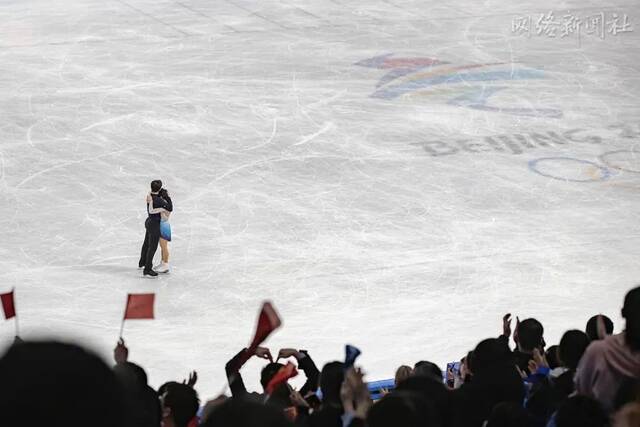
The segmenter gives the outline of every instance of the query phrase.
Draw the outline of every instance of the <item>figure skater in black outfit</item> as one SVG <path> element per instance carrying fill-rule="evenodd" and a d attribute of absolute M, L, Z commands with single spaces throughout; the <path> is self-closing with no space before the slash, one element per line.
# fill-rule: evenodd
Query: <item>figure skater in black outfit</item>
<path fill-rule="evenodd" d="M 167 208 L 167 202 L 158 195 L 162 187 L 162 182 L 158 180 L 151 181 L 151 203 L 147 204 L 148 217 L 145 222 L 145 239 L 141 250 L 141 254 L 139 262 L 139 268 L 144 268 L 143 275 L 154 277 L 158 275 L 153 269 L 153 259 L 159 243 L 160 235 L 160 227 L 161 213 L 152 213 L 158 208 Z"/>

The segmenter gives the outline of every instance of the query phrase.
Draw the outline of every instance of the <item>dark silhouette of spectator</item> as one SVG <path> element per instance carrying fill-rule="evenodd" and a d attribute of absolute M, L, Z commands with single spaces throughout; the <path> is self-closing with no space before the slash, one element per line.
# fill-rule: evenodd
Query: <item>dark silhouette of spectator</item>
<path fill-rule="evenodd" d="M 520 322 L 517 328 L 517 347 L 514 351 L 517 366 L 524 372 L 528 372 L 528 365 L 530 360 L 532 360 L 533 350 L 537 349 L 544 353 L 545 344 L 543 336 L 544 334 L 544 330 L 542 325 L 537 319 L 529 318 Z"/>
<path fill-rule="evenodd" d="M 607 427 L 609 422 L 609 418 L 606 412 L 598 402 L 586 396 L 575 396 L 566 400 L 560 407 L 555 415 L 554 419 L 555 427 Z"/>
<path fill-rule="evenodd" d="M 344 412 L 340 394 L 341 387 L 344 380 L 344 374 L 345 368 L 344 363 L 336 361 L 328 363 L 324 366 L 320 375 L 320 387 L 322 394 L 322 400 L 319 409 L 310 416 L 309 424 L 314 427 L 342 427 L 342 416 Z"/>
<path fill-rule="evenodd" d="M 306 351 L 300 351 L 293 349 L 281 349 L 277 359 L 285 359 L 291 357 L 295 357 L 298 363 L 298 367 L 305 373 L 307 380 L 303 387 L 298 392 L 303 396 L 312 391 L 317 390 L 318 386 L 319 372 L 315 364 Z M 245 348 L 233 357 L 226 365 L 225 369 L 231 392 L 233 397 L 244 397 L 249 393 L 247 390 L 239 370 L 242 366 L 242 360 L 246 358 L 245 352 L 248 350 Z M 284 365 L 280 363 L 274 362 L 269 349 L 262 347 L 258 347 L 253 356 L 271 361 L 262 369 L 260 380 L 263 390 L 266 390 L 268 384 L 273 377 Z M 281 390 L 277 390 L 275 398 L 270 400 L 274 403 L 277 401 L 288 400 L 286 387 Z M 253 393 L 255 398 L 264 399 L 263 394 Z M 288 401 L 284 404 L 288 407 Z"/>
<path fill-rule="evenodd" d="M 412 376 L 423 376 L 428 377 L 437 381 L 443 381 L 443 371 L 435 363 L 427 361 L 418 361 L 414 366 Z"/>
<path fill-rule="evenodd" d="M 160 403 L 157 392 L 148 385 L 148 379 L 145 370 L 140 366 L 128 361 L 129 350 L 121 337 L 114 348 L 113 354 L 116 364 L 113 370 L 123 386 L 125 394 L 128 418 L 128 425 L 132 427 L 156 427 L 160 425 L 161 419 L 161 412 Z"/>
<path fill-rule="evenodd" d="M 599 401 L 607 411 L 613 410 L 616 393 L 626 379 L 640 378 L 640 286 L 628 292 L 625 298 L 621 316 L 625 319 L 625 331 L 620 334 L 609 336 L 602 340 L 592 342 L 587 349 L 579 365 L 575 381 L 577 391 L 581 394 L 592 397 Z"/>
<path fill-rule="evenodd" d="M 640 379 L 626 379 L 619 388 L 616 394 L 614 404 L 614 410 L 618 410 L 629 403 L 636 402 L 640 403 Z"/>
<path fill-rule="evenodd" d="M 406 391 L 394 391 L 384 397 L 374 405 L 370 409 L 367 416 L 367 427 L 441 427 L 436 409 L 429 400 L 419 394 Z"/>
<path fill-rule="evenodd" d="M 601 317 L 603 322 L 606 335 L 612 335 L 614 328 L 614 324 L 612 320 L 608 317 L 604 315 L 598 314 L 600 315 L 595 315 L 589 319 L 586 325 L 585 331 L 591 341 L 596 341 L 605 337 L 600 338 L 598 332 L 598 317 Z"/>
<path fill-rule="evenodd" d="M 451 400 L 451 394 L 442 381 L 438 381 L 427 376 L 411 376 L 396 387 L 397 391 L 414 393 L 419 395 L 428 400 L 436 411 L 433 415 L 432 419 L 442 426 L 448 426 L 452 415 Z"/>
<path fill-rule="evenodd" d="M 473 363 L 473 381 L 463 384 L 459 389 L 452 391 L 453 417 L 453 425 L 457 427 L 480 427 L 489 416 L 495 405 L 502 402 L 511 402 L 522 404 L 525 394 L 524 385 L 521 377 L 516 368 L 513 354 L 507 345 L 505 340 L 501 338 L 490 338 L 480 342 L 474 350 Z"/>
<path fill-rule="evenodd" d="M 383 397 L 375 404 L 371 395 L 378 399 L 378 392 L 371 393 L 361 367 L 351 366 L 347 370 L 342 362 L 326 363 L 321 374 L 305 350 L 281 349 L 275 362 L 268 349 L 259 347 L 250 355 L 269 360 L 259 377 L 266 394 L 248 393 L 239 370 L 249 357 L 246 348 L 227 363 L 226 370 L 232 394 L 231 399 L 223 394 L 208 402 L 202 412 L 203 420 L 198 420 L 199 400 L 196 390 L 197 372 L 193 372 L 182 383 L 173 381 L 163 384 L 156 393 L 148 384 L 147 374 L 141 366 L 128 361 L 128 349 L 121 338 L 114 350 L 115 367 L 111 370 L 95 355 L 77 346 L 53 342 L 25 342 L 17 339 L 0 359 L 0 427 L 38 427 L 45 426 L 78 427 L 196 427 L 200 421 L 204 427 L 431 427 L 608 427 L 610 420 L 618 427 L 639 427 L 640 411 L 640 290 L 639 286 L 626 294 L 622 311 L 626 326 L 622 334 L 606 336 L 606 319 L 601 316 L 595 317 L 597 334 L 605 339 L 593 340 L 579 329 L 564 332 L 559 344 L 544 351 L 544 328 L 536 319 L 527 319 L 517 323 L 514 338 L 518 348 L 510 350 L 511 320 L 509 313 L 503 317 L 503 334 L 498 338 L 484 339 L 461 360 L 459 376 L 449 364 L 446 385 L 442 370 L 433 362 L 419 361 L 412 369 L 405 365 L 398 370 L 393 391 L 382 390 Z M 285 381 L 295 374 L 292 366 L 277 361 L 294 357 L 308 378 L 299 393 Z"/>
<path fill-rule="evenodd" d="M 545 352 L 545 356 L 548 363 L 550 369 L 555 369 L 559 367 L 560 367 L 560 363 L 558 359 L 558 345 L 553 345 L 549 347 L 548 347 Z"/>
<path fill-rule="evenodd" d="M 473 367 L 474 359 L 474 355 L 473 351 L 469 351 L 465 357 L 461 360 L 460 371 L 460 377 L 463 383 L 468 383 L 472 381 L 473 376 L 473 372 L 474 366 Z"/>
<path fill-rule="evenodd" d="M 124 362 L 116 365 L 113 369 L 116 376 L 120 381 L 123 386 L 126 399 L 127 412 L 129 420 L 128 425 L 131 427 L 156 427 L 160 425 L 161 417 L 161 410 L 160 403 L 157 392 L 147 384 L 147 375 L 143 368 L 131 362 Z"/>
<path fill-rule="evenodd" d="M 59 426 L 70 427 L 105 427 L 126 426 L 126 419 L 123 388 L 112 371 L 103 361 L 93 354 L 77 346 L 55 342 L 24 342 L 9 348 L 0 360 L 0 425 L 10 427 L 16 426 L 25 427 Z"/>
<path fill-rule="evenodd" d="M 200 402 L 196 391 L 189 385 L 176 382 L 168 382 L 159 388 L 162 416 L 162 423 L 163 427 L 188 427 L 193 421 L 197 414 Z"/>
<path fill-rule="evenodd" d="M 394 386 L 397 387 L 400 383 L 408 378 L 412 375 L 413 371 L 412 367 L 405 365 L 401 365 L 403 366 L 398 367 L 395 373 L 394 378 Z"/>
<path fill-rule="evenodd" d="M 541 323 L 535 319 L 530 318 L 522 321 L 517 320 L 513 337 L 516 347 L 513 352 L 516 363 L 521 372 L 527 373 L 529 363 L 533 358 L 533 350 L 537 349 L 544 354 L 544 349 L 546 345 L 544 341 L 544 329 Z M 511 336 L 511 314 L 508 313 L 503 316 L 503 332 L 499 338 L 504 341 L 505 345 L 509 346 L 509 339 Z"/>
<path fill-rule="evenodd" d="M 569 330 L 563 334 L 558 350 L 558 355 L 561 366 L 568 370 L 557 378 L 556 384 L 565 397 L 574 392 L 574 388 L 573 378 L 575 374 L 580 361 L 590 343 L 589 337 L 583 332 L 579 330 Z"/>
<path fill-rule="evenodd" d="M 536 378 L 530 392 L 526 407 L 535 419 L 537 425 L 546 425 L 547 421 L 551 416 L 559 407 L 574 391 L 574 378 L 578 364 L 590 341 L 587 335 L 583 332 L 579 330 L 571 330 L 566 332 L 561 339 L 558 349 L 558 355 L 560 364 L 564 371 L 561 375 L 554 377 L 551 375 L 541 374 L 540 378 Z"/>
<path fill-rule="evenodd" d="M 504 402 L 496 405 L 493 409 L 488 420 L 486 427 L 532 427 L 534 426 L 532 418 L 528 412 L 521 405 L 514 402 Z"/>
<path fill-rule="evenodd" d="M 251 398 L 233 398 L 227 400 L 215 408 L 200 427 L 292 427 L 292 425 L 286 418 L 283 412 L 270 405 L 264 405 Z"/>

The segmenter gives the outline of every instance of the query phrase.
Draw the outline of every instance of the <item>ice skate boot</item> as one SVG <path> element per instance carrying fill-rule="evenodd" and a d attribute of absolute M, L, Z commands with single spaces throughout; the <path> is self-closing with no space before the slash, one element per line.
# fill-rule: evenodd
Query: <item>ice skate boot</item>
<path fill-rule="evenodd" d="M 169 264 L 164 262 L 161 262 L 158 266 L 154 267 L 154 270 L 158 273 L 168 273 L 170 270 Z"/>

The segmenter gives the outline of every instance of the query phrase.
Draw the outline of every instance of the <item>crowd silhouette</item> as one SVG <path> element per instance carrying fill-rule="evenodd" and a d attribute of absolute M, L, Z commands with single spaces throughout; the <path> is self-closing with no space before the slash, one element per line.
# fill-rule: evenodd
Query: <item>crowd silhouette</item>
<path fill-rule="evenodd" d="M 533 318 L 518 320 L 507 314 L 502 317 L 502 332 L 481 340 L 455 365 L 448 366 L 444 371 L 436 364 L 424 360 L 398 367 L 392 386 L 382 391 L 373 400 L 361 366 L 357 364 L 358 349 L 347 345 L 347 358 L 326 363 L 320 371 L 309 353 L 302 349 L 284 348 L 276 354 L 257 344 L 238 351 L 221 370 L 227 375 L 230 393 L 202 402 L 197 392 L 197 375 L 194 371 L 186 380 L 167 382 L 155 390 L 148 384 L 145 369 L 129 360 L 127 347 L 121 338 L 114 350 L 114 365 L 110 366 L 90 351 L 77 345 L 50 341 L 17 341 L 7 348 L 0 361 L 0 426 L 119 427 L 286 427 L 422 427 L 640 427 L 640 287 L 628 291 L 622 305 L 623 331 L 615 335 L 613 321 L 603 314 L 597 314 L 587 321 L 584 330 L 567 330 L 557 345 L 546 346 L 543 324 Z M 260 376 L 261 390 L 249 391 L 242 378 L 243 367 L 251 357 L 266 360 Z M 298 374 L 298 369 L 307 379 L 298 391 L 287 381 Z"/>

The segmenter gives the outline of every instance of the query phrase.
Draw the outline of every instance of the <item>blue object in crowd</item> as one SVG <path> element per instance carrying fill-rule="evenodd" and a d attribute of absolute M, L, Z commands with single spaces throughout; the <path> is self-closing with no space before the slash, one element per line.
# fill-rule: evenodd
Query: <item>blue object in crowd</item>
<path fill-rule="evenodd" d="M 344 366 L 345 364 L 345 371 L 354 365 L 356 360 L 361 353 L 359 349 L 354 346 L 350 345 L 347 344 L 345 348 L 345 353 L 346 353 Z"/>

